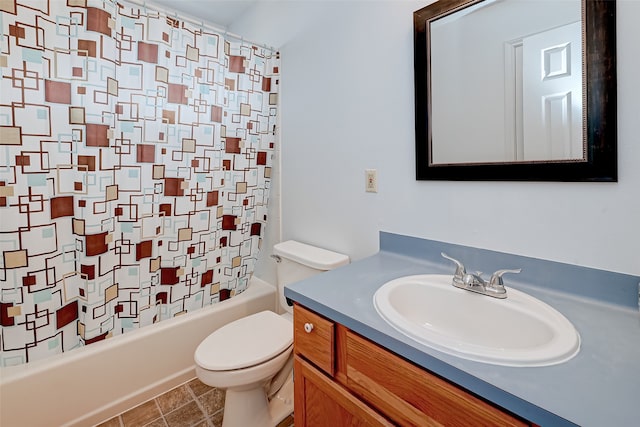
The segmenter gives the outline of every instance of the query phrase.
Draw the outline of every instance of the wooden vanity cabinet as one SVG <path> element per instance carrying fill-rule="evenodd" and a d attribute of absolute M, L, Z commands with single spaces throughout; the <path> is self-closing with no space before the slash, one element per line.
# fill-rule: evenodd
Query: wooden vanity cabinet
<path fill-rule="evenodd" d="M 296 304 L 294 308 L 294 383 L 295 393 L 294 422 L 296 427 L 382 426 L 470 426 L 529 426 L 532 425 L 478 398 L 455 385 L 432 374 L 351 331 L 345 327 Z"/>

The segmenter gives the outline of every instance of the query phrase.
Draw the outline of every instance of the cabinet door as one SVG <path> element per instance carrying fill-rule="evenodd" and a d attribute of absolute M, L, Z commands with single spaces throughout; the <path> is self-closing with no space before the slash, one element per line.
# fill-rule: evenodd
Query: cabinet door
<path fill-rule="evenodd" d="M 348 330 L 346 343 L 347 351 L 347 385 L 351 391 L 378 409 L 393 421 L 403 426 L 431 426 L 435 425 L 458 426 L 485 426 L 489 427 L 500 426 L 523 427 L 529 424 L 487 403 L 444 380 L 435 376 L 383 349 Z"/>
<path fill-rule="evenodd" d="M 351 426 L 356 427 L 393 426 L 386 419 L 360 401 L 339 385 L 298 356 L 294 356 L 294 377 L 295 399 L 294 423 L 296 427 L 336 427 Z"/>

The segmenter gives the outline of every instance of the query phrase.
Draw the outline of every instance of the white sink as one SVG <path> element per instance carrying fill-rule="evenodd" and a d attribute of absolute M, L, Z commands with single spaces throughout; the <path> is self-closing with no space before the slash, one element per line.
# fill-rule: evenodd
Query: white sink
<path fill-rule="evenodd" d="M 457 288 L 451 285 L 452 275 L 417 275 L 399 278 L 386 283 L 374 294 L 374 304 L 377 311 L 386 322 L 403 334 L 418 342 L 448 354 L 476 361 L 506 366 L 545 366 L 563 363 L 577 354 L 580 348 L 579 334 L 569 320 L 547 304 L 527 294 L 511 288 L 507 288 L 508 298 L 498 299 Z"/>

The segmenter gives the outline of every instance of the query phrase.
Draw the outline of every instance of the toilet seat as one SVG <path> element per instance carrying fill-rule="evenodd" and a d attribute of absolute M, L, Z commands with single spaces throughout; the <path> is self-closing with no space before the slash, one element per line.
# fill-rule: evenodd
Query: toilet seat
<path fill-rule="evenodd" d="M 210 334 L 197 348 L 195 354 L 195 362 L 202 368 L 214 371 L 226 371 L 242 369 L 260 364 L 275 357 L 290 348 L 293 343 L 293 329 L 291 321 L 271 311 L 263 311 L 229 323 Z"/>

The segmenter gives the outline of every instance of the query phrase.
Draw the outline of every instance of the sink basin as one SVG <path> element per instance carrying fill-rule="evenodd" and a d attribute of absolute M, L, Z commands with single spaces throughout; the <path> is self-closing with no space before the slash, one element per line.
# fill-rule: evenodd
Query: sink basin
<path fill-rule="evenodd" d="M 457 288 L 451 285 L 452 275 L 417 275 L 399 278 L 383 284 L 374 295 L 374 304 L 377 311 L 386 322 L 403 334 L 418 342 L 448 354 L 475 361 L 506 366 L 545 366 L 563 363 L 577 354 L 580 348 L 580 336 L 569 320 L 549 305 L 527 294 L 511 288 L 507 288 L 508 295 L 507 299 L 498 299 Z"/>

